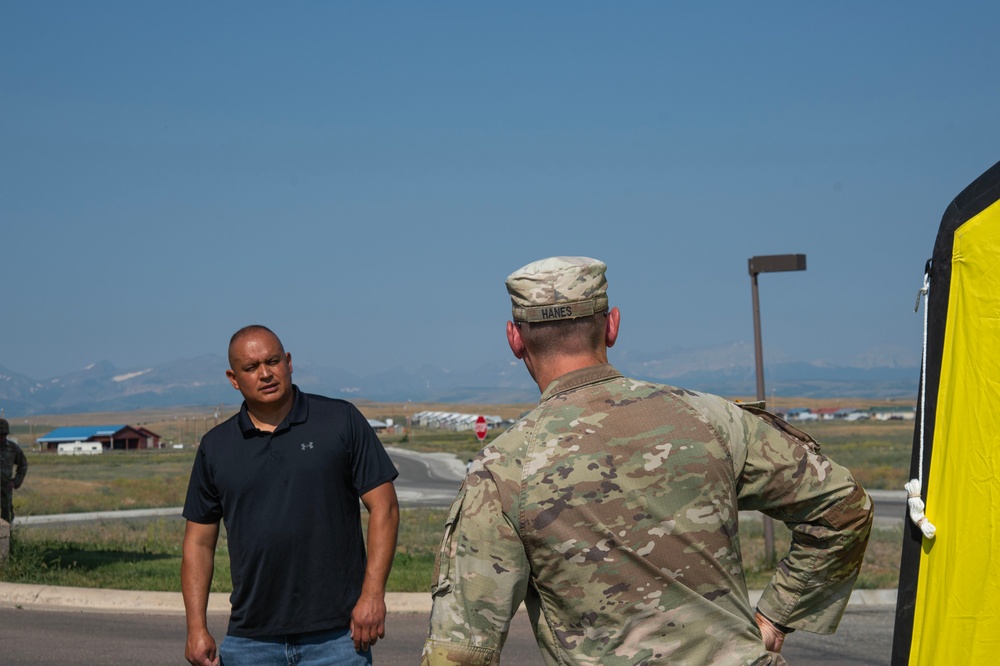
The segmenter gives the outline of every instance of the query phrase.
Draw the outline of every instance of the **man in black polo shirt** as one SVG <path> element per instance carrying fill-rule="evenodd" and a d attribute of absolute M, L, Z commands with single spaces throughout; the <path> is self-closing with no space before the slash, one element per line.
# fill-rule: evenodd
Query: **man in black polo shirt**
<path fill-rule="evenodd" d="M 237 666 L 252 657 L 254 664 L 371 664 L 371 646 L 384 635 L 386 581 L 390 571 L 397 538 L 398 506 L 393 484 L 397 471 L 367 422 L 351 403 L 300 392 L 291 382 L 292 360 L 273 331 L 257 325 L 243 328 L 230 339 L 228 378 L 245 399 L 240 412 L 205 435 L 195 459 L 183 514 L 187 520 L 183 549 L 182 586 L 188 627 L 185 657 L 191 664 Z M 218 649 L 207 628 L 206 613 L 220 520 L 226 523 L 233 586 L 231 615 L 227 635 Z M 359 498 L 369 511 L 367 555 L 362 533 Z"/>

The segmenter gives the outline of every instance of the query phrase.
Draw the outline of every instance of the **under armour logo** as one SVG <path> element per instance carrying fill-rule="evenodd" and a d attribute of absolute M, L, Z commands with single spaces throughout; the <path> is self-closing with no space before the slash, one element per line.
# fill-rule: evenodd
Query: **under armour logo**
<path fill-rule="evenodd" d="M 301 448 L 303 451 L 307 449 L 313 449 L 314 447 L 313 442 L 308 442 L 310 443 L 303 443 L 301 444 Z"/>

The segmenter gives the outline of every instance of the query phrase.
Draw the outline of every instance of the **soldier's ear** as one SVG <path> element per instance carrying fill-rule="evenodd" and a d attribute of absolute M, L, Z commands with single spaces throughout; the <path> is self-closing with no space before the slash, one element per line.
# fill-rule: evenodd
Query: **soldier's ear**
<path fill-rule="evenodd" d="M 606 347 L 610 348 L 614 346 L 618 336 L 620 320 L 620 312 L 618 308 L 614 307 L 609 312 L 606 318 L 605 335 L 605 339 Z"/>
<path fill-rule="evenodd" d="M 508 343 L 513 354 L 519 360 L 524 358 L 525 354 L 525 346 L 518 327 L 512 321 L 507 321 L 506 330 Z"/>

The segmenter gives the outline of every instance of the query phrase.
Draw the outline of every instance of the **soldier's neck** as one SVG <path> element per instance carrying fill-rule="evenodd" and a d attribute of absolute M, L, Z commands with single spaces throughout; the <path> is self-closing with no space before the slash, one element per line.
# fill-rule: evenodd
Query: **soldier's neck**
<path fill-rule="evenodd" d="M 607 363 L 607 352 L 605 348 L 592 353 L 583 355 L 559 355 L 546 358 L 543 362 L 537 363 L 534 369 L 529 366 L 529 371 L 539 388 L 539 392 L 544 392 L 551 382 L 568 373 L 584 368 Z"/>

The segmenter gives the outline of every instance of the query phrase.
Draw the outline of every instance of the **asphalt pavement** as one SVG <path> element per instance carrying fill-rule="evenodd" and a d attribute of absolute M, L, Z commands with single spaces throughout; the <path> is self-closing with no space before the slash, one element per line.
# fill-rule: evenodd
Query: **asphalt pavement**
<path fill-rule="evenodd" d="M 12 607 L 0 603 L 0 663 L 12 666 L 76 666 L 80 664 L 165 666 L 184 663 L 185 621 L 182 613 L 98 612 L 81 612 L 66 608 Z M 848 608 L 836 633 L 828 637 L 796 631 L 787 638 L 782 654 L 792 666 L 882 666 L 890 663 L 894 610 L 891 606 L 853 606 Z M 374 663 L 380 666 L 411 666 L 418 663 L 429 617 L 426 613 L 390 611 L 386 623 L 386 636 L 374 647 Z M 502 653 L 502 663 L 523 666 L 543 666 L 543 661 L 536 645 L 525 612 L 520 612 L 515 617 Z M 224 636 L 227 618 L 225 613 L 211 612 L 208 619 L 210 632 L 219 640 Z"/>

